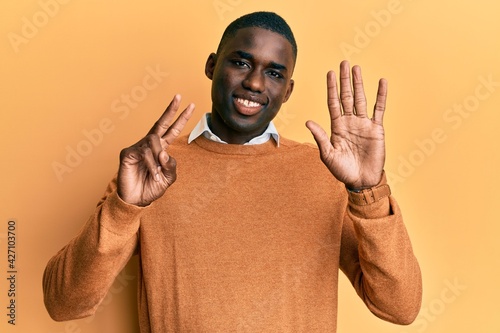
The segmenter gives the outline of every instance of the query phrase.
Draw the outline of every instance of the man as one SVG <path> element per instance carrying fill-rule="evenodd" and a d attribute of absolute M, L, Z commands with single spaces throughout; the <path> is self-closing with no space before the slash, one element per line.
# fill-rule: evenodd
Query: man
<path fill-rule="evenodd" d="M 349 63 L 343 62 L 340 67 L 340 100 L 335 75 L 332 71 L 327 76 L 328 106 L 331 116 L 331 138 L 314 122 L 306 122 L 319 147 L 320 161 L 316 147 L 300 144 L 279 136 L 271 122 L 293 91 L 292 77 L 297 51 L 293 34 L 285 21 L 274 13 L 258 12 L 241 17 L 227 27 L 216 53 L 209 54 L 205 69 L 206 76 L 212 80 L 212 112 L 204 116 L 189 136 L 178 137 L 195 108 L 192 103 L 173 121 L 180 104 L 180 96 L 176 95 L 164 113 L 144 138 L 121 152 L 119 170 L 93 215 L 78 236 L 49 261 L 44 276 L 45 305 L 54 320 L 68 320 L 91 315 L 104 297 L 114 278 L 135 252 L 140 256 L 139 317 L 141 332 L 336 332 L 338 269 L 345 273 L 362 299 L 374 314 L 386 320 L 401 324 L 412 323 L 419 309 L 421 298 L 421 276 L 399 209 L 386 183 L 383 170 L 385 156 L 383 120 L 387 90 L 386 80 L 380 80 L 373 116 L 368 118 L 360 67 L 352 68 L 352 89 Z"/>

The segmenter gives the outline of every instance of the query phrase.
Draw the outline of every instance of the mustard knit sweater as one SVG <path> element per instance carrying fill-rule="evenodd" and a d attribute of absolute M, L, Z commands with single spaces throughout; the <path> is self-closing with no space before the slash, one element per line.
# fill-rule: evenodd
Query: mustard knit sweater
<path fill-rule="evenodd" d="M 93 314 L 119 272 L 134 253 L 140 255 L 140 270 L 138 307 L 141 332 L 336 332 L 338 274 L 339 268 L 347 275 L 359 295 L 374 314 L 389 321 L 405 325 L 413 321 L 420 307 L 422 286 L 420 271 L 397 204 L 391 196 L 369 205 L 359 206 L 349 201 L 345 186 L 334 178 L 321 161 L 316 147 L 281 138 L 279 149 L 273 140 L 256 146 L 218 144 L 201 136 L 189 145 L 186 137 L 179 138 L 168 151 L 177 161 L 177 180 L 160 199 L 143 208 L 124 203 L 116 194 L 116 180 L 112 181 L 95 211 L 79 234 L 49 261 L 43 279 L 45 305 L 54 320 L 71 320 Z"/>

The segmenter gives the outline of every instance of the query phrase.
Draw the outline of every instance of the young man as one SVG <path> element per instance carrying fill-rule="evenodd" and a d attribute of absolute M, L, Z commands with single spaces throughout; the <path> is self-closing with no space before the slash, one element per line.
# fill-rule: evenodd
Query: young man
<path fill-rule="evenodd" d="M 141 332 L 336 332 L 338 268 L 347 275 L 359 295 L 374 314 L 391 322 L 407 324 L 413 321 L 419 310 L 421 298 L 421 274 L 398 208 L 386 182 L 383 170 L 385 156 L 383 120 L 387 90 L 386 80 L 380 80 L 373 118 L 368 118 L 360 67 L 352 68 L 353 92 L 349 64 L 344 61 L 340 67 L 340 101 L 334 72 L 328 73 L 328 105 L 331 116 L 331 138 L 314 122 L 307 123 L 320 149 L 308 144 L 300 144 L 279 136 L 271 122 L 293 91 L 292 77 L 297 51 L 293 34 L 283 19 L 274 13 L 258 12 L 241 17 L 227 27 L 217 51 L 208 56 L 205 73 L 212 82 L 212 112 L 204 116 L 189 136 L 178 137 L 195 108 L 191 103 L 174 122 L 181 98 L 176 95 L 165 112 L 143 139 L 121 152 L 118 175 L 110 184 L 96 211 L 78 236 L 49 261 L 44 276 L 45 305 L 54 320 L 69 320 L 93 314 L 118 273 L 135 252 L 140 256 L 139 317 Z"/>

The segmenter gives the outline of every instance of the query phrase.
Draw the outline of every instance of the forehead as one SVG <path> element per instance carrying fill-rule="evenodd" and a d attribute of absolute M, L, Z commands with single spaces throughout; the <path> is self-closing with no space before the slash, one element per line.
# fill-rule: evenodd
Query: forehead
<path fill-rule="evenodd" d="M 245 28 L 239 29 L 234 36 L 228 39 L 223 48 L 223 53 L 227 54 L 238 51 L 243 51 L 251 54 L 256 58 L 264 58 L 270 61 L 278 62 L 282 63 L 293 64 L 293 51 L 290 42 L 283 36 L 275 32 L 266 29 L 254 27 Z"/>

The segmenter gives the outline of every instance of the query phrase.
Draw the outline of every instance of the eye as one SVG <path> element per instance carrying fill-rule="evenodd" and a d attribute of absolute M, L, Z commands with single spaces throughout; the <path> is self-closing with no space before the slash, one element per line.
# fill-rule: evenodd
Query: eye
<path fill-rule="evenodd" d="M 283 75 L 280 73 L 276 71 L 272 70 L 268 72 L 269 75 L 275 78 L 279 79 L 283 78 Z"/>
<path fill-rule="evenodd" d="M 232 62 L 235 66 L 240 67 L 249 67 L 249 66 L 246 62 L 239 60 L 233 60 Z"/>

